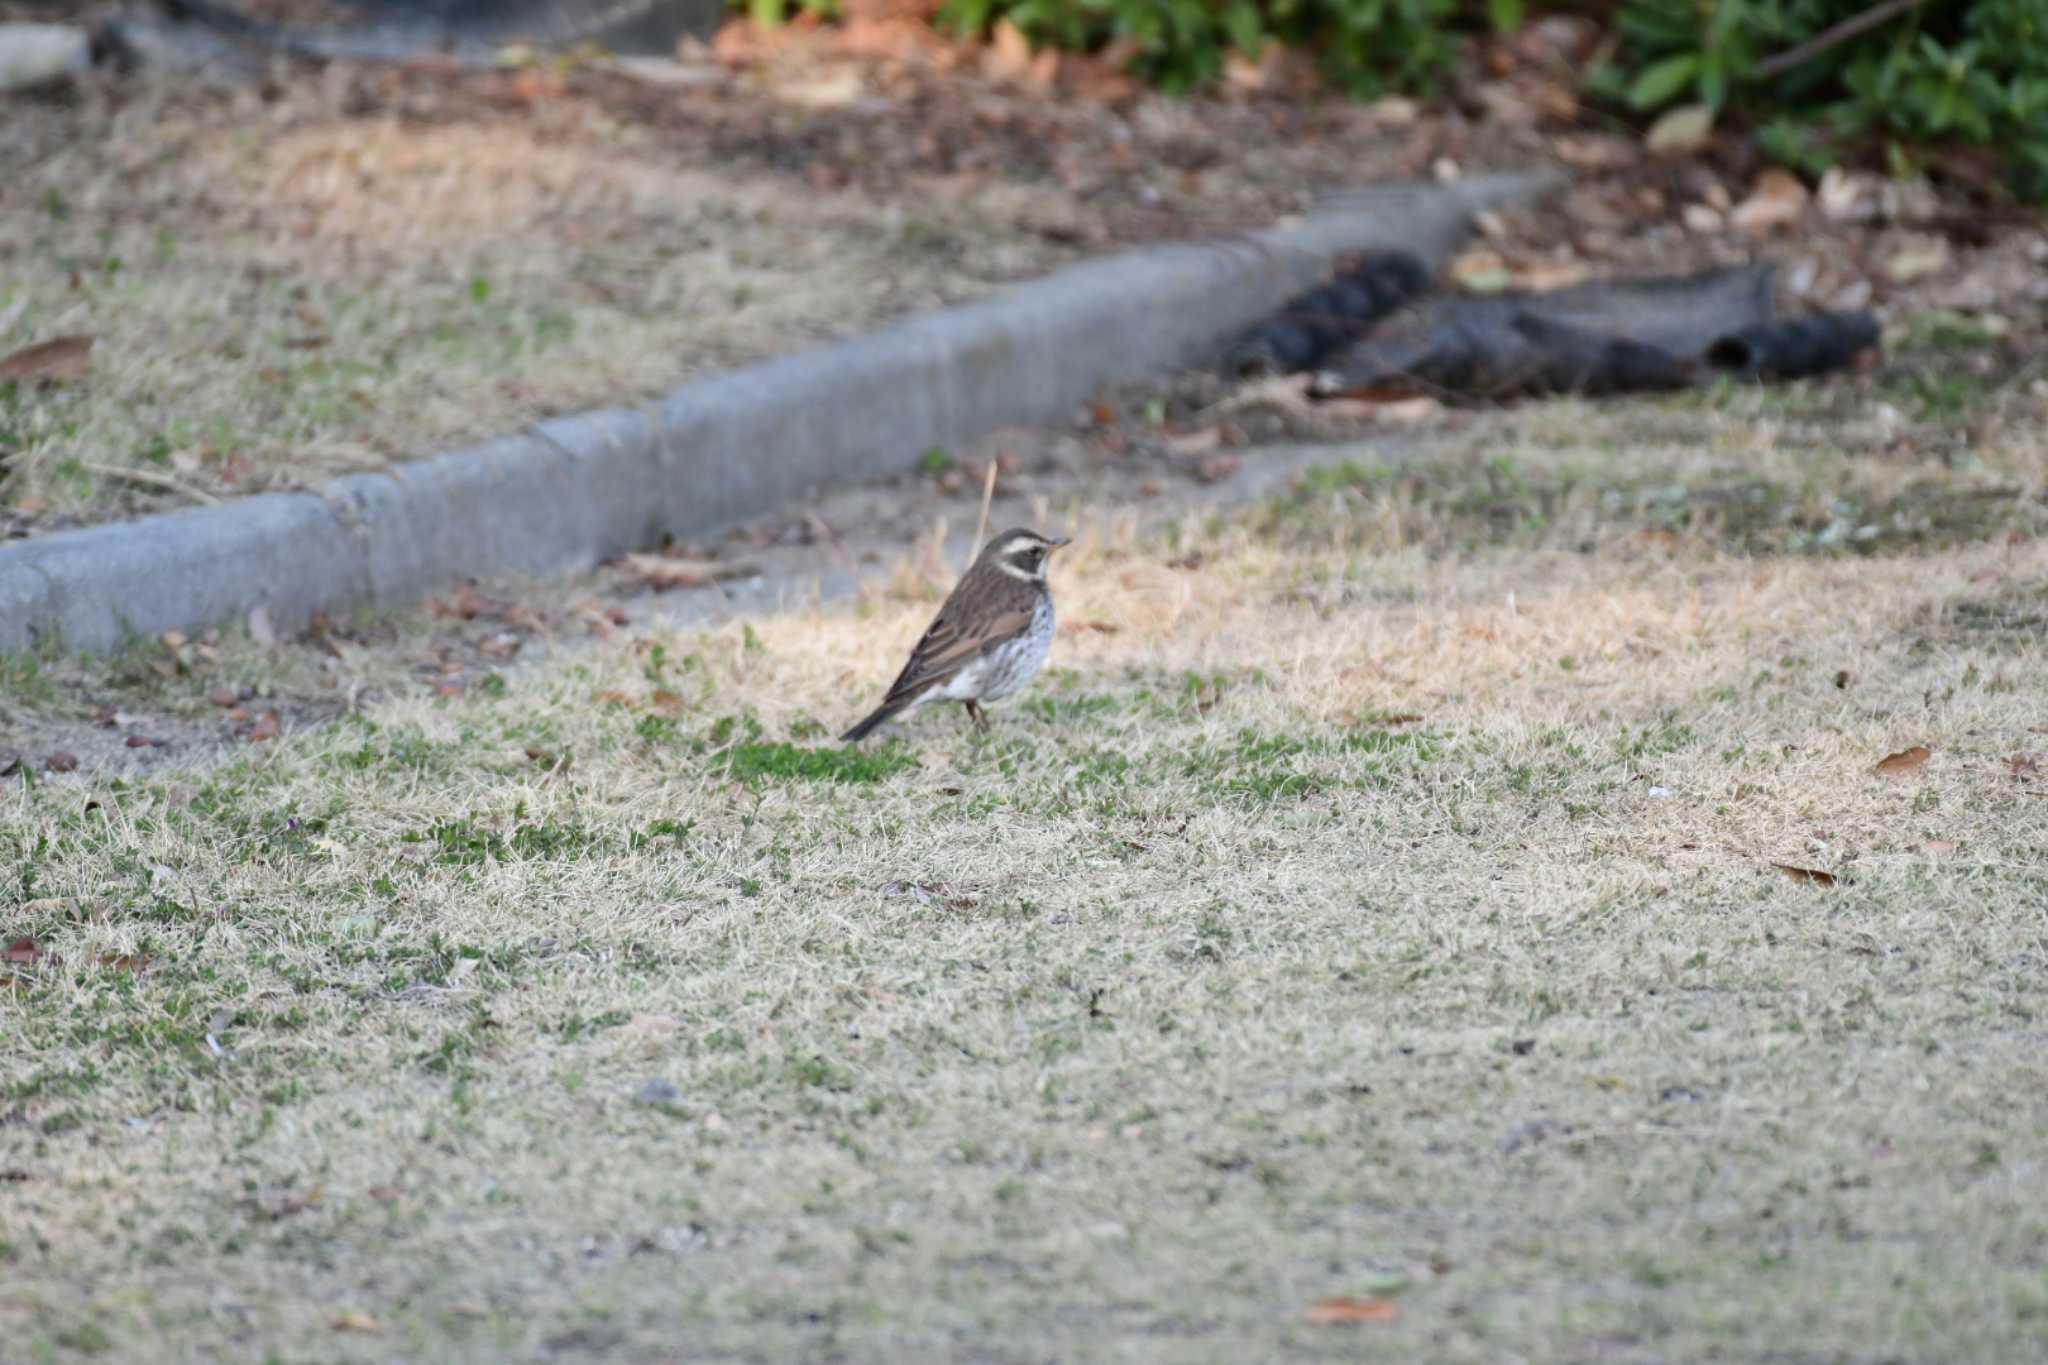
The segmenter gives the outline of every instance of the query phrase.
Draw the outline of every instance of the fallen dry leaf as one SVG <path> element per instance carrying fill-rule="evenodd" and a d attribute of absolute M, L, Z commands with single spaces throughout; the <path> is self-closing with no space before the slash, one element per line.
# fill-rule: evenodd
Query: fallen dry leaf
<path fill-rule="evenodd" d="M 249 731 L 247 738 L 252 742 L 262 742 L 276 739 L 281 733 L 281 720 L 278 712 L 274 710 L 266 710 L 256 721 Z"/>
<path fill-rule="evenodd" d="M 376 1319 L 363 1314 L 352 1312 L 341 1312 L 333 1319 L 331 1326 L 333 1330 L 368 1335 L 382 1334 L 385 1330 L 384 1325 Z"/>
<path fill-rule="evenodd" d="M 1658 118 L 1645 136 L 1644 145 L 1650 152 L 1658 154 L 1690 154 L 1704 147 L 1712 136 L 1715 113 L 1703 103 L 1676 107 Z"/>
<path fill-rule="evenodd" d="M 1730 212 L 1729 224 L 1741 232 L 1760 234 L 1773 228 L 1794 226 L 1803 219 L 1810 197 L 1805 185 L 1789 171 L 1773 167 L 1763 171 L 1754 182 L 1750 195 Z"/>
<path fill-rule="evenodd" d="M 98 959 L 99 965 L 109 970 L 120 972 L 138 972 L 152 961 L 151 954 L 132 954 L 104 955 Z"/>
<path fill-rule="evenodd" d="M 1319 415 L 1343 421 L 1372 421 L 1378 418 L 1382 404 L 1376 400 L 1348 397 L 1334 397 L 1319 402 L 1316 409 Z"/>
<path fill-rule="evenodd" d="M 1195 475 L 1203 483 L 1214 483 L 1229 478 L 1238 472 L 1242 462 L 1238 455 L 1218 454 L 1203 458 L 1196 467 Z"/>
<path fill-rule="evenodd" d="M 232 708 L 239 704 L 242 698 L 236 689 L 228 688 L 217 688 L 209 692 L 208 701 L 214 706 L 224 708 Z"/>
<path fill-rule="evenodd" d="M 1947 269 L 1954 256 L 1946 238 L 1928 236 L 1909 239 L 1909 243 L 1893 254 L 1885 263 L 1886 274 L 1894 284 L 1908 284 Z"/>
<path fill-rule="evenodd" d="M 1220 444 L 1222 435 L 1220 426 L 1211 426 L 1183 434 L 1164 437 L 1162 444 L 1168 453 L 1181 456 L 1200 454 L 1215 450 Z"/>
<path fill-rule="evenodd" d="M 1913 846 L 1914 851 L 1930 856 L 1941 856 L 1955 851 L 1959 846 L 1957 841 L 1945 839 L 1931 839 L 1922 841 Z"/>
<path fill-rule="evenodd" d="M 445 597 L 429 598 L 426 605 L 431 614 L 463 620 L 471 620 L 487 615 L 513 623 L 525 616 L 525 610 L 519 604 L 477 593 L 470 584 L 463 584 L 454 592 Z"/>
<path fill-rule="evenodd" d="M 637 709 L 640 704 L 633 696 L 619 689 L 606 689 L 597 693 L 597 701 L 614 704 L 626 709 Z"/>
<path fill-rule="evenodd" d="M 1485 247 L 1476 247 L 1461 253 L 1451 261 L 1448 271 L 1453 281 L 1466 290 L 1478 293 L 1493 293 L 1507 288 L 1512 282 L 1512 275 L 1505 260 L 1498 251 Z"/>
<path fill-rule="evenodd" d="M 1918 770 L 1931 757 L 1931 750 L 1923 745 L 1916 745 L 1907 749 L 1888 755 L 1876 764 L 1874 770 L 1878 775 L 1899 776 L 1909 774 Z"/>
<path fill-rule="evenodd" d="M 858 102 L 867 93 L 865 84 L 859 72 L 848 68 L 779 86 L 774 93 L 786 102 L 816 110 L 840 109 Z"/>
<path fill-rule="evenodd" d="M 1383 1298 L 1356 1296 L 1336 1296 L 1310 1305 L 1304 1315 L 1308 1322 L 1321 1325 L 1338 1325 L 1393 1321 L 1398 1315 L 1398 1309 L 1392 1301 Z"/>
<path fill-rule="evenodd" d="M 1584 264 L 1576 261 L 1536 262 L 1517 271 L 1513 279 L 1516 289 L 1538 293 L 1555 291 L 1583 283 L 1591 273 Z"/>
<path fill-rule="evenodd" d="M 1620 136 L 1592 134 L 1560 136 L 1552 141 L 1552 149 L 1561 160 L 1574 169 L 1595 174 L 1603 174 L 1630 168 L 1641 158 L 1635 145 Z"/>
<path fill-rule="evenodd" d="M 1773 862 L 1772 866 L 1790 880 L 1830 887 L 1836 885 L 1837 877 L 1829 872 Z"/>
<path fill-rule="evenodd" d="M 1427 395 L 1380 403 L 1378 416 L 1383 420 L 1403 425 L 1412 425 L 1427 421 L 1441 414 L 1445 408 L 1441 400 Z"/>
<path fill-rule="evenodd" d="M 86 335 L 66 335 L 27 347 L 0 359 L 0 378 L 60 383 L 81 381 L 87 373 L 88 356 L 95 339 Z"/>
<path fill-rule="evenodd" d="M 42 956 L 42 951 L 32 938 L 23 936 L 9 941 L 0 956 L 0 960 L 12 963 L 32 963 Z"/>
<path fill-rule="evenodd" d="M 754 565 L 676 558 L 653 554 L 628 554 L 620 560 L 621 567 L 641 581 L 643 585 L 658 591 L 674 588 L 698 588 L 729 578 L 749 576 L 759 571 Z"/>
<path fill-rule="evenodd" d="M 2011 776 L 2017 778 L 2028 772 L 2035 771 L 2038 766 L 2037 761 L 2028 755 L 2013 755 L 2007 759 L 2007 765 Z"/>
<path fill-rule="evenodd" d="M 1725 222 L 1723 215 L 1711 206 L 1703 203 L 1688 203 L 1681 210 L 1681 220 L 1688 231 L 1703 235 L 1709 235 L 1720 231 Z"/>
<path fill-rule="evenodd" d="M 1029 41 L 1019 27 L 1008 18 L 997 20 L 991 31 L 989 44 L 983 55 L 983 69 L 991 76 L 1000 80 L 1020 80 L 1031 74 L 1033 57 Z"/>
<path fill-rule="evenodd" d="M 55 773 L 67 773 L 77 770 L 79 761 L 75 755 L 67 751 L 57 751 L 47 756 L 44 765 L 47 771 Z"/>

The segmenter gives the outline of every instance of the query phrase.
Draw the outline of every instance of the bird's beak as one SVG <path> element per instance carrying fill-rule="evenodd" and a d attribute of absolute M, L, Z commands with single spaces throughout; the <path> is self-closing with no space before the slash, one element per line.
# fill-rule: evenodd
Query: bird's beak
<path fill-rule="evenodd" d="M 1048 543 L 1050 548 L 1058 548 L 1066 546 L 1071 543 L 1071 539 L 1064 537 L 1052 539 Z"/>

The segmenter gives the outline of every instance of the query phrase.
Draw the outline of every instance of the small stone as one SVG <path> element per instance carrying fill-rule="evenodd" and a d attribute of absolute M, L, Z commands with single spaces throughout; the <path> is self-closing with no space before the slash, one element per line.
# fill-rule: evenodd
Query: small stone
<path fill-rule="evenodd" d="M 1680 216 L 1687 231 L 1702 235 L 1718 233 L 1722 230 L 1724 223 L 1722 215 L 1710 206 L 1702 203 L 1694 203 L 1685 205 Z"/>

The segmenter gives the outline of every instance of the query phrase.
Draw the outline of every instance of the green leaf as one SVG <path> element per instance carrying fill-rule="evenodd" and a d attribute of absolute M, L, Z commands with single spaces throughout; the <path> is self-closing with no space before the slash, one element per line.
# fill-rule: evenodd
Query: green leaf
<path fill-rule="evenodd" d="M 1262 50 L 1265 38 L 1260 12 L 1252 0 L 1238 0 L 1224 9 L 1221 18 L 1222 27 L 1232 47 L 1249 59 L 1256 60 Z"/>
<path fill-rule="evenodd" d="M 1665 59 L 1647 68 L 1636 78 L 1629 91 L 1629 101 L 1634 107 L 1646 109 L 1664 104 L 1687 88 L 1700 72 L 1701 60 L 1698 53 L 1687 53 Z"/>
<path fill-rule="evenodd" d="M 1703 102 L 1711 109 L 1718 111 L 1724 106 L 1728 88 L 1726 65 L 1716 56 L 1703 61 L 1699 75 L 1699 88 Z"/>
<path fill-rule="evenodd" d="M 748 0 L 748 12 L 755 25 L 763 29 L 772 29 L 780 26 L 785 16 L 785 7 L 784 0 Z"/>
<path fill-rule="evenodd" d="M 955 36 L 965 39 L 980 36 L 985 30 L 992 15 L 992 0 L 945 0 L 939 11 L 940 24 Z"/>
<path fill-rule="evenodd" d="M 1520 30 L 1524 23 L 1526 15 L 1525 0 L 1487 0 L 1487 9 L 1489 20 L 1496 31 L 1502 34 L 1511 34 Z"/>

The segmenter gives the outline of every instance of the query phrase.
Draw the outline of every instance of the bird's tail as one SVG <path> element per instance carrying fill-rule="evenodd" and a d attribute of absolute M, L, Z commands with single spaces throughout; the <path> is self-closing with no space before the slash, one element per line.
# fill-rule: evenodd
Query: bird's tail
<path fill-rule="evenodd" d="M 908 701 L 894 701 L 885 703 L 851 728 L 841 738 L 842 743 L 857 743 L 879 726 L 903 710 Z"/>

